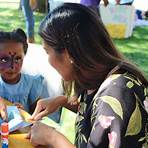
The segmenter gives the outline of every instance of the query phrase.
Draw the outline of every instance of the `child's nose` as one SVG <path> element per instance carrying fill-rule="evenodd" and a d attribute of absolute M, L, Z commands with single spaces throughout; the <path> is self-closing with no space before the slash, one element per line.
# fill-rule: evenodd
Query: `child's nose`
<path fill-rule="evenodd" d="M 10 67 L 12 70 L 14 67 L 14 63 L 12 59 Z"/>

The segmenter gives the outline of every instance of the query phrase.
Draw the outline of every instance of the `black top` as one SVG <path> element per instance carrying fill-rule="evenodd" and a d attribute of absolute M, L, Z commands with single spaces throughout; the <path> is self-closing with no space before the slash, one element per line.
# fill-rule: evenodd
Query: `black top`
<path fill-rule="evenodd" d="M 127 73 L 123 74 L 113 74 L 103 82 L 99 89 L 89 95 L 85 93 L 80 96 L 80 104 L 78 113 L 76 121 L 76 136 L 75 143 L 78 148 L 120 148 L 141 148 L 144 143 L 146 146 L 145 133 L 145 129 L 147 121 L 147 114 L 144 108 L 144 101 L 148 103 L 148 98 L 145 96 L 148 96 L 148 92 L 139 80 L 133 76 Z"/>

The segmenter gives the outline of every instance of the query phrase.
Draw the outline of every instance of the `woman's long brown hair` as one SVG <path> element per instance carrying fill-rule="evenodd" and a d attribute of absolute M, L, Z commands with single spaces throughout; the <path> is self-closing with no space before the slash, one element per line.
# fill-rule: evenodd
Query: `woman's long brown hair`
<path fill-rule="evenodd" d="M 140 79 L 145 86 L 148 86 L 148 82 L 140 70 L 135 66 L 126 60 L 116 48 L 113 43 L 109 35 L 100 18 L 93 13 L 90 9 L 84 6 L 79 4 L 69 3 L 65 3 L 54 10 L 50 13 L 48 15 L 42 22 L 40 26 L 39 34 L 48 45 L 52 47 L 59 55 L 66 50 L 73 61 L 76 89 L 79 93 L 86 89 L 93 89 L 98 88 L 107 76 L 113 73 L 124 72 L 128 72 L 134 75 Z"/>

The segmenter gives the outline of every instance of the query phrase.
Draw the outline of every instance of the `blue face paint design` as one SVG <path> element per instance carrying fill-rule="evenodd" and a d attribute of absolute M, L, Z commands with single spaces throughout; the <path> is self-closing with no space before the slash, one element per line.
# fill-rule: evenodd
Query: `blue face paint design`
<path fill-rule="evenodd" d="M 23 64 L 22 63 L 23 59 L 20 57 L 14 56 L 17 54 L 15 53 L 13 54 L 9 53 L 9 55 L 0 54 L 0 68 L 2 69 L 11 68 L 9 67 L 13 68 L 14 66 L 18 66 L 17 67 Z"/>

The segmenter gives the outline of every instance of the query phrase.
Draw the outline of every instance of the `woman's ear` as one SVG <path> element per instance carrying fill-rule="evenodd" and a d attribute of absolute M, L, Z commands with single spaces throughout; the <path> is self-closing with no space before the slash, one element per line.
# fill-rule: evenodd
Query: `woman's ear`
<path fill-rule="evenodd" d="M 63 53 L 63 55 L 64 59 L 65 59 L 70 63 L 71 63 L 72 65 L 73 61 L 68 52 L 66 48 Z"/>

